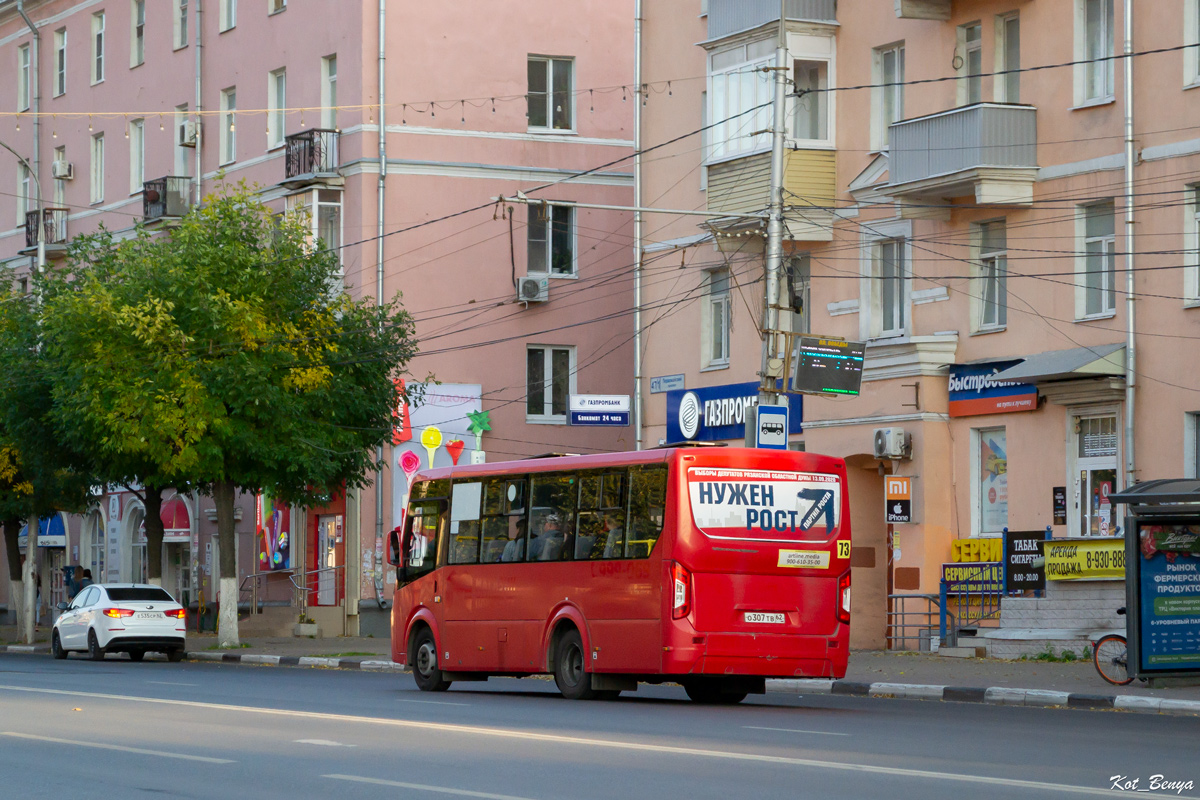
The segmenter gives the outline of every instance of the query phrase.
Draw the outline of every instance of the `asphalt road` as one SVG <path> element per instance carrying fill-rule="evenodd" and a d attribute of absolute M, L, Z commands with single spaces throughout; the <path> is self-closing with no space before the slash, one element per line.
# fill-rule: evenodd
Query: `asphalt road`
<path fill-rule="evenodd" d="M 408 675 L 198 663 L 53 661 L 43 655 L 0 656 L 0 798 L 135 798 L 139 797 L 364 798 L 652 798 L 1014 798 L 1114 796 L 1113 775 L 1149 790 L 1153 776 L 1200 785 L 1200 719 L 1142 714 L 846 697 L 765 695 L 733 708 L 693 705 L 678 687 L 646 687 L 615 702 L 571 702 L 559 698 L 551 682 L 532 679 L 459 684 L 444 694 L 419 693 Z M 1200 788 L 1151 792 L 1168 796 L 1200 797 Z"/>

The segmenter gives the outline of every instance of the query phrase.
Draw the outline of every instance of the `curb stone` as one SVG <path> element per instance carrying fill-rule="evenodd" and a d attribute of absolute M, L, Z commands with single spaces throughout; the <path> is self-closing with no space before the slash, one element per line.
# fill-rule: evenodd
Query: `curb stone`
<path fill-rule="evenodd" d="M 981 703 L 985 704 L 1096 709 L 1112 709 L 1135 712 L 1164 713 L 1179 715 L 1200 715 L 1200 701 L 1167 699 L 1137 695 L 1102 695 L 1035 689 L 1024 689 L 1004 687 L 962 687 L 879 682 L 870 684 L 852 681 L 817 679 L 781 679 L 767 681 L 767 692 L 773 693 L 822 694 L 883 697 Z"/>

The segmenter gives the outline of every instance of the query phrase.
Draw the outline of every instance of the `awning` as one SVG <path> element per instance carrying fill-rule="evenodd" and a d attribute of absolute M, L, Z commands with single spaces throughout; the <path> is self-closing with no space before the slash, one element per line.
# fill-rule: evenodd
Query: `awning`
<path fill-rule="evenodd" d="M 187 507 L 182 498 L 177 496 L 162 505 L 160 512 L 160 516 L 164 529 L 164 542 L 190 542 L 191 530 L 190 517 Z"/>
<path fill-rule="evenodd" d="M 993 380 L 1033 383 L 1068 380 L 1107 376 L 1125 376 L 1125 345 L 1120 343 L 1095 346 L 1045 352 L 1021 358 L 1021 363 L 995 374 Z"/>
<path fill-rule="evenodd" d="M 67 543 L 66 530 L 61 515 L 56 514 L 51 517 L 40 519 L 38 528 L 37 547 L 66 547 Z M 28 525 L 24 525 L 18 535 L 18 549 L 23 549 L 27 546 L 28 532 Z"/>

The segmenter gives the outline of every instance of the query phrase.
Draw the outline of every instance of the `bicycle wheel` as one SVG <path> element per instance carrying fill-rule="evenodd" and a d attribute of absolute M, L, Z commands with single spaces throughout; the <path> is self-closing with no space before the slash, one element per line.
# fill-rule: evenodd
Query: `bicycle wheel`
<path fill-rule="evenodd" d="M 1125 637 L 1117 634 L 1110 634 L 1103 637 L 1096 642 L 1093 654 L 1093 658 L 1095 667 L 1103 679 L 1114 685 L 1128 685 L 1133 679 L 1129 674 L 1127 662 L 1127 642 Z"/>

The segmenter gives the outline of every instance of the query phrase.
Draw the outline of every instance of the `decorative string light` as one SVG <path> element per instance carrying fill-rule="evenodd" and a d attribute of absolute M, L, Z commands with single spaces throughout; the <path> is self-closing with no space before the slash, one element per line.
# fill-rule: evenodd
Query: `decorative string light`
<path fill-rule="evenodd" d="M 594 112 L 594 90 L 589 90 L 589 112 Z"/>
<path fill-rule="evenodd" d="M 491 98 L 491 111 L 493 114 L 496 112 L 495 101 L 495 97 Z"/>
<path fill-rule="evenodd" d="M 162 114 L 159 114 L 160 127 L 160 131 L 166 130 L 165 129 L 163 123 L 163 121 Z"/>
<path fill-rule="evenodd" d="M 88 128 L 89 132 L 93 131 L 92 121 L 92 117 L 89 113 L 88 118 L 88 123 L 89 121 Z"/>
<path fill-rule="evenodd" d="M 124 136 L 127 140 L 129 137 L 129 125 L 130 125 L 127 115 L 125 118 L 125 125 Z"/>
<path fill-rule="evenodd" d="M 673 92 L 671 86 L 671 82 L 669 81 L 667 82 L 668 94 L 669 96 L 673 96 Z"/>
<path fill-rule="evenodd" d="M 436 118 L 436 103 L 431 101 L 430 104 L 431 118 Z"/>
<path fill-rule="evenodd" d="M 56 124 L 56 119 L 57 119 L 56 115 L 52 115 L 52 138 L 57 139 Z"/>
<path fill-rule="evenodd" d="M 407 106 L 405 103 L 402 107 L 402 125 L 407 125 L 406 116 L 406 112 Z"/>
<path fill-rule="evenodd" d="M 465 125 L 465 101 L 460 101 L 460 123 Z"/>

